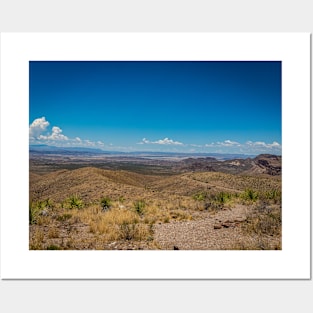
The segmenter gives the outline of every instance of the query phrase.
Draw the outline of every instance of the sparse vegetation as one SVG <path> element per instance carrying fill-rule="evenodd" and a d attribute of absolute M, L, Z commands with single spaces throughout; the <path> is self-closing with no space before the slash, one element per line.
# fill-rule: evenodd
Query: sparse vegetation
<path fill-rule="evenodd" d="M 199 201 L 204 201 L 206 199 L 207 195 L 205 192 L 200 192 L 196 193 L 194 196 L 193 194 L 193 199 Z"/>
<path fill-rule="evenodd" d="M 48 238 L 58 238 L 59 236 L 59 231 L 56 227 L 52 227 L 51 229 L 50 227 L 48 234 Z"/>
<path fill-rule="evenodd" d="M 256 201 L 259 197 L 259 193 L 256 191 L 252 189 L 246 189 L 241 195 L 242 199 L 250 201 Z"/>
<path fill-rule="evenodd" d="M 65 214 L 62 214 L 58 216 L 57 216 L 56 220 L 57 218 L 57 221 L 63 222 L 71 218 L 72 216 L 72 214 L 67 213 L 63 213 Z"/>
<path fill-rule="evenodd" d="M 281 234 L 282 221 L 281 216 L 281 208 L 277 207 L 273 208 L 269 207 L 266 211 L 263 207 L 262 210 L 254 209 L 247 217 L 246 222 L 242 226 L 242 228 L 246 233 L 251 234 L 263 235 L 272 236 L 280 236 Z"/>
<path fill-rule="evenodd" d="M 233 196 L 231 193 L 225 192 L 223 191 L 218 193 L 214 196 L 214 200 L 221 204 L 224 204 L 228 202 Z"/>
<path fill-rule="evenodd" d="M 187 172 L 177 173 L 168 167 L 163 169 L 161 175 L 155 175 L 162 166 L 154 167 L 152 172 L 147 166 L 135 165 L 137 172 L 127 172 L 123 170 L 107 170 L 89 167 L 53 172 L 42 177 L 34 176 L 36 180 L 30 184 L 29 224 L 30 232 L 29 248 L 47 250 L 86 249 L 164 249 L 157 239 L 158 227 L 164 225 L 174 229 L 188 224 L 191 228 L 202 220 L 216 221 L 216 228 L 212 228 L 216 235 L 220 230 L 239 235 L 245 240 L 237 240 L 227 249 L 281 249 L 281 178 L 276 176 L 236 175 L 217 172 Z M 241 214 L 236 221 L 225 217 L 234 215 L 237 211 Z M 180 233 L 188 243 L 188 231 Z M 205 241 L 210 242 L 212 237 L 208 237 Z M 202 227 L 205 234 L 208 228 Z M 101 197 L 103 190 L 106 194 Z M 173 249 L 172 245 L 166 249 Z M 223 237 L 217 239 L 222 241 Z"/>
<path fill-rule="evenodd" d="M 144 209 L 146 205 L 145 201 L 143 200 L 138 200 L 134 202 L 133 207 L 135 212 L 141 216 L 144 214 Z"/>
<path fill-rule="evenodd" d="M 77 194 L 75 194 L 66 199 L 64 203 L 63 202 L 63 207 L 70 209 L 75 209 L 75 208 L 79 209 L 83 208 L 84 204 L 83 202 Z"/>
<path fill-rule="evenodd" d="M 45 249 L 48 250 L 62 250 L 62 248 L 56 245 L 52 245 L 54 244 L 50 245 Z"/>
<path fill-rule="evenodd" d="M 112 203 L 111 199 L 108 197 L 102 197 L 100 201 L 101 206 L 104 211 L 109 209 L 111 207 Z"/>
<path fill-rule="evenodd" d="M 33 233 L 31 234 L 30 239 L 30 249 L 33 250 L 41 250 L 43 246 L 44 233 L 43 232 L 41 229 L 35 229 Z"/>
<path fill-rule="evenodd" d="M 53 202 L 49 199 L 48 199 L 41 201 L 41 200 L 34 202 L 32 202 L 29 206 L 29 223 L 30 225 L 35 224 L 38 222 L 40 216 L 44 214 L 47 214 L 47 210 L 51 209 L 53 206 Z"/>

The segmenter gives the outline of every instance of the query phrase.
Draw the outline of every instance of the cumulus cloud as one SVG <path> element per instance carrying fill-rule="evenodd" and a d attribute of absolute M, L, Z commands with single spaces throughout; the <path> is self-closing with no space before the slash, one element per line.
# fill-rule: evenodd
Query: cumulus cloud
<path fill-rule="evenodd" d="M 46 121 L 45 117 L 43 117 L 35 119 L 29 127 L 29 134 L 30 138 L 37 138 L 41 134 L 46 131 L 47 127 L 49 126 L 49 122 L 47 121 Z"/>
<path fill-rule="evenodd" d="M 62 129 L 56 126 L 52 127 L 52 133 L 49 135 L 41 135 L 37 138 L 39 139 L 48 140 L 61 141 L 65 140 L 69 140 L 70 139 L 66 136 L 62 134 Z"/>
<path fill-rule="evenodd" d="M 183 143 L 176 141 L 173 140 L 166 137 L 166 138 L 154 141 L 151 141 L 145 138 L 143 138 L 141 142 L 137 143 L 140 144 L 151 144 L 168 145 L 183 145 Z"/>
<path fill-rule="evenodd" d="M 71 138 L 63 134 L 63 130 L 57 126 L 52 127 L 51 131 L 48 130 L 48 127 L 50 124 L 45 117 L 35 119 L 30 125 L 29 128 L 29 135 L 30 143 L 34 144 L 35 143 L 41 143 L 50 145 L 63 146 L 71 146 L 92 147 L 96 147 L 100 148 L 104 147 L 104 142 L 100 141 L 95 142 L 88 139 L 84 139 L 84 140 L 79 137 Z"/>
<path fill-rule="evenodd" d="M 217 145 L 229 147 L 234 146 L 240 146 L 240 143 L 236 142 L 237 141 L 226 140 L 222 142 L 217 142 Z"/>

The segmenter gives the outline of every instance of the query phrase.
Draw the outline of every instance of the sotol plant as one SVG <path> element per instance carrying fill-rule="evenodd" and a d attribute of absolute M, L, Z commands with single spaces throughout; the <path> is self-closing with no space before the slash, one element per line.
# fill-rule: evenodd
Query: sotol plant
<path fill-rule="evenodd" d="M 66 207 L 70 209 L 75 209 L 75 208 L 79 209 L 83 208 L 83 204 L 84 205 L 82 200 L 80 199 L 78 195 L 73 195 L 67 199 L 65 204 L 65 208 Z"/>
<path fill-rule="evenodd" d="M 100 204 L 102 208 L 103 211 L 104 209 L 104 211 L 109 209 L 111 207 L 112 203 L 111 204 L 111 199 L 107 197 L 102 197 L 100 201 Z"/>
<path fill-rule="evenodd" d="M 144 200 L 138 200 L 134 202 L 134 211 L 141 216 L 144 214 L 144 209 L 146 204 L 145 204 Z"/>
<path fill-rule="evenodd" d="M 29 208 L 29 223 L 30 225 L 35 224 L 37 223 L 39 216 L 43 214 L 44 210 L 50 209 L 53 208 L 53 203 L 50 199 L 46 199 L 46 200 L 34 202 L 30 203 Z"/>

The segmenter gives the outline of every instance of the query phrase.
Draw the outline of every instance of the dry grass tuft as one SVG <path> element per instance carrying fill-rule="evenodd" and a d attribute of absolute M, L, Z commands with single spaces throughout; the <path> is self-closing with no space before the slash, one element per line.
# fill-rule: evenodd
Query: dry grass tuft
<path fill-rule="evenodd" d="M 145 240 L 152 236 L 151 230 L 152 230 L 150 226 L 140 222 L 140 218 L 136 212 L 126 209 L 114 208 L 98 216 L 98 218 L 90 222 L 90 232 L 97 234 L 101 234 L 105 236 L 106 240 L 110 241 L 115 240 Z"/>
<path fill-rule="evenodd" d="M 54 238 L 58 238 L 59 236 L 59 230 L 55 227 L 51 227 L 48 232 L 48 238 L 50 239 Z"/>
<path fill-rule="evenodd" d="M 40 229 L 36 229 L 30 238 L 29 249 L 32 250 L 41 250 L 43 247 L 44 234 L 42 230 Z"/>
<path fill-rule="evenodd" d="M 256 207 L 247 217 L 246 222 L 242 225 L 242 229 L 245 233 L 252 234 L 274 236 L 281 236 L 282 223 L 281 212 L 281 207 L 260 207 Z"/>

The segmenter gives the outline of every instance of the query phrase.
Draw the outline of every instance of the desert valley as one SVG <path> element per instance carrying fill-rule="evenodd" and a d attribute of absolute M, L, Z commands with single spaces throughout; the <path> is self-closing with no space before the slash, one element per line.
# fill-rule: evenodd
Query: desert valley
<path fill-rule="evenodd" d="M 255 156 L 207 154 L 157 153 L 106 153 L 98 150 L 49 148 L 45 146 L 30 146 L 29 205 L 29 249 L 34 250 L 207 250 L 282 250 L 282 222 L 281 211 L 282 205 L 281 156 L 266 154 Z"/>

